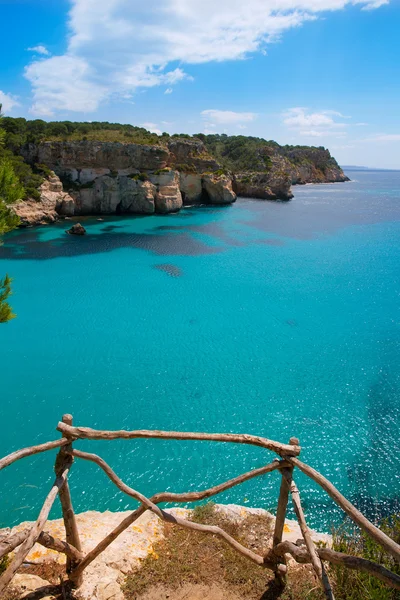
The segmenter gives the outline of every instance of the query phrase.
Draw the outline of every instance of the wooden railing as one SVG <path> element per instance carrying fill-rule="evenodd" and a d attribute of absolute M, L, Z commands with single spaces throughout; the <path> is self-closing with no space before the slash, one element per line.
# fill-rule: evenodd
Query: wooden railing
<path fill-rule="evenodd" d="M 362 558 L 344 554 L 328 548 L 319 548 L 314 545 L 305 518 L 293 473 L 296 467 L 319 485 L 349 517 L 388 553 L 400 562 L 400 546 L 372 523 L 354 506 L 321 474 L 299 460 L 300 448 L 298 438 L 291 438 L 287 445 L 262 437 L 250 435 L 137 430 L 133 431 L 103 431 L 73 426 L 71 415 L 65 415 L 56 428 L 63 436 L 58 440 L 22 449 L 0 459 L 0 470 L 24 457 L 59 448 L 55 463 L 55 480 L 45 500 L 38 517 L 32 528 L 0 538 L 0 558 L 18 549 L 0 579 L 0 596 L 23 563 L 34 544 L 38 543 L 66 555 L 66 573 L 72 585 L 79 588 L 84 570 L 126 529 L 148 509 L 165 521 L 196 531 L 200 531 L 220 537 L 239 553 L 260 566 L 272 570 L 283 585 L 286 573 L 286 555 L 291 555 L 298 563 L 311 563 L 326 597 L 332 600 L 334 597 L 324 562 L 340 565 L 372 574 L 392 588 L 400 589 L 400 577 L 380 564 Z M 161 492 L 149 498 L 124 483 L 113 470 L 100 456 L 74 449 L 73 442 L 79 439 L 99 440 L 138 439 L 202 440 L 254 445 L 272 451 L 278 455 L 272 462 L 203 491 L 180 493 Z M 200 524 L 172 515 L 158 506 L 163 502 L 189 502 L 207 499 L 250 479 L 276 470 L 282 475 L 272 545 L 264 557 L 244 546 L 219 527 Z M 68 483 L 68 474 L 75 457 L 96 463 L 103 470 L 118 489 L 139 502 L 139 507 L 122 520 L 108 535 L 85 555 L 82 550 Z M 298 545 L 282 539 L 289 494 L 292 499 L 294 509 L 303 537 L 304 545 Z M 44 530 L 49 513 L 58 494 L 60 498 L 65 529 L 65 540 L 56 539 Z"/>

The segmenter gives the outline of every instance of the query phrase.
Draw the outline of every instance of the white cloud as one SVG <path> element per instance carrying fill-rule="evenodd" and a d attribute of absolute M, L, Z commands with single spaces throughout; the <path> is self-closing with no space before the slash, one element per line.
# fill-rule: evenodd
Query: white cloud
<path fill-rule="evenodd" d="M 168 94 L 167 95 L 172 93 L 173 91 L 173 89 L 171 88 L 167 88 L 164 92 L 164 94 Z"/>
<path fill-rule="evenodd" d="M 161 130 L 158 128 L 157 124 L 150 122 L 145 122 L 140 125 L 140 127 L 142 127 L 148 130 L 153 133 L 160 135 L 162 134 Z"/>
<path fill-rule="evenodd" d="M 308 108 L 300 107 L 296 107 L 288 109 L 282 113 L 282 120 L 284 125 L 289 129 L 295 132 L 302 137 L 325 137 L 329 135 L 336 137 L 343 137 L 347 135 L 346 131 L 347 123 L 337 119 L 349 119 L 350 117 L 344 115 L 337 111 L 331 110 L 324 110 L 316 112 L 312 112 Z"/>
<path fill-rule="evenodd" d="M 202 117 L 208 122 L 216 124 L 227 124 L 231 125 L 233 124 L 237 125 L 252 121 L 258 116 L 254 113 L 248 112 L 243 112 L 225 111 L 213 109 L 209 109 L 201 112 Z"/>
<path fill-rule="evenodd" d="M 0 90 L 0 103 L 2 106 L 2 112 L 6 114 L 8 112 L 12 110 L 14 106 L 19 106 L 19 103 L 14 96 L 5 93 Z"/>
<path fill-rule="evenodd" d="M 129 93 L 139 88 L 147 88 L 163 84 L 170 86 L 190 77 L 179 65 L 241 59 L 254 52 L 263 52 L 267 44 L 278 40 L 285 31 L 315 18 L 324 11 L 339 10 L 350 4 L 358 4 L 363 8 L 377 8 L 386 0 L 246 0 L 221 0 L 217 3 L 213 0 L 146 0 L 108 0 L 102 3 L 97 0 L 70 0 L 68 48 L 64 55 L 33 62 L 26 70 L 26 77 L 32 82 L 34 101 L 33 111 L 37 114 L 51 114 L 57 111 L 95 111 L 101 103 L 112 95 Z"/>
<path fill-rule="evenodd" d="M 39 54 L 47 56 L 51 55 L 47 48 L 43 45 L 36 45 L 38 46 L 30 47 L 26 50 Z"/>
<path fill-rule="evenodd" d="M 389 4 L 389 0 L 371 0 L 368 2 L 364 3 L 363 0 L 354 0 L 353 3 L 356 4 L 363 4 L 362 9 L 363 10 L 372 10 L 381 7 L 381 6 Z"/>
<path fill-rule="evenodd" d="M 336 116 L 343 118 L 342 114 L 336 111 L 326 110 L 318 112 L 309 112 L 308 108 L 299 107 L 289 109 L 283 113 L 283 123 L 290 128 L 301 128 L 306 127 L 331 129 L 332 128 L 343 127 L 346 125 L 341 122 L 336 122 L 333 117 Z"/>
<path fill-rule="evenodd" d="M 91 112 L 96 110 L 100 103 L 109 93 L 108 88 L 91 80 L 92 70 L 88 63 L 83 59 L 66 55 L 64 56 L 57 56 L 44 60 L 34 62 L 26 68 L 25 75 L 32 84 L 34 89 L 34 103 L 30 111 L 36 116 L 52 116 L 55 111 L 68 111 Z"/>

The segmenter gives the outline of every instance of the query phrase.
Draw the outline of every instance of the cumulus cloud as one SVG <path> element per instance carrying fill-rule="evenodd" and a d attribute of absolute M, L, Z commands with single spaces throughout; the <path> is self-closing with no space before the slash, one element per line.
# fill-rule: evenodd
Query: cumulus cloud
<path fill-rule="evenodd" d="M 38 46 L 31 47 L 27 49 L 28 51 L 35 52 L 35 53 L 47 56 L 51 55 L 47 48 L 43 45 L 36 45 Z"/>
<path fill-rule="evenodd" d="M 333 135 L 336 137 L 344 137 L 346 133 L 345 129 L 347 125 L 343 120 L 351 118 L 344 115 L 337 111 L 331 110 L 325 110 L 314 112 L 304 107 L 296 107 L 288 109 L 282 113 L 282 120 L 284 125 L 298 134 L 303 137 L 323 137 L 327 135 Z"/>
<path fill-rule="evenodd" d="M 32 84 L 35 91 L 34 96 L 34 103 L 30 111 L 36 116 L 52 116 L 56 111 L 67 111 L 90 112 L 95 111 L 103 99 L 111 92 L 105 85 L 101 85 L 92 79 L 93 71 L 88 62 L 78 57 L 66 55 L 64 56 L 57 56 L 44 60 L 34 62 L 26 68 L 25 74 Z"/>
<path fill-rule="evenodd" d="M 60 110 L 83 111 L 88 112 L 96 110 L 101 103 L 112 94 L 122 94 L 163 84 L 171 86 L 191 76 L 180 66 L 207 62 L 241 59 L 252 53 L 265 51 L 265 45 L 279 39 L 285 31 L 315 18 L 324 11 L 341 9 L 350 4 L 358 4 L 363 8 L 377 8 L 386 0 L 249 0 L 245 3 L 241 0 L 171 0 L 113 0 L 101 3 L 96 0 L 70 0 L 68 47 L 64 55 L 33 62 L 26 70 L 26 76 L 32 83 L 34 99 L 33 113 L 48 114 Z M 65 72 L 56 65 L 69 65 Z M 69 68 L 73 64 L 78 66 L 77 70 Z"/>
<path fill-rule="evenodd" d="M 13 95 L 7 94 L 0 90 L 0 103 L 2 106 L 2 113 L 6 113 L 12 110 L 14 106 L 19 106 L 19 103 Z"/>
<path fill-rule="evenodd" d="M 168 88 L 164 91 L 165 92 L 163 93 L 167 95 L 172 93 L 173 91 L 173 89 L 172 88 Z"/>

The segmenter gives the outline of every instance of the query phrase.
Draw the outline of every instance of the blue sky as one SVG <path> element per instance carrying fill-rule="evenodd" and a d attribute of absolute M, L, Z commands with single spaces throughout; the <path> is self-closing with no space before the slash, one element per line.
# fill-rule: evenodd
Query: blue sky
<path fill-rule="evenodd" d="M 94 0 L 0 0 L 1 32 L 0 100 L 7 115 L 50 120 L 105 120 L 143 125 L 156 131 L 197 133 L 201 131 L 262 136 L 280 143 L 326 145 L 341 163 L 393 168 L 400 168 L 400 1 L 370 0 L 224 0 Z"/>

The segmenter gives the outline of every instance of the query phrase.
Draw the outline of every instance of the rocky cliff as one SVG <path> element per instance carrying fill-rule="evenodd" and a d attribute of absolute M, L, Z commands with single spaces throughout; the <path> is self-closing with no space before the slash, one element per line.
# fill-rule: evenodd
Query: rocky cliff
<path fill-rule="evenodd" d="M 14 207 L 15 212 L 20 216 L 22 225 L 30 225 L 52 222 L 59 216 L 68 216 L 114 214 L 162 214 L 179 211 L 184 203 L 227 204 L 235 201 L 236 195 L 232 188 L 232 176 L 224 173 L 217 162 L 209 156 L 202 142 L 177 140 L 169 143 L 167 147 L 111 142 L 46 142 L 39 144 L 28 144 L 21 150 L 26 163 L 45 165 L 54 172 L 40 188 L 41 202 L 24 201 Z"/>
<path fill-rule="evenodd" d="M 162 214 L 179 211 L 184 204 L 229 204 L 235 201 L 237 195 L 272 200 L 287 200 L 293 197 L 290 185 L 314 182 L 330 182 L 348 180 L 325 148 L 282 147 L 274 143 L 259 143 L 259 138 L 243 138 L 258 141 L 250 152 L 242 147 L 214 147 L 204 139 L 169 139 L 167 143 L 157 145 L 86 140 L 72 141 L 48 141 L 26 144 L 19 150 L 25 161 L 33 167 L 39 165 L 53 171 L 40 188 L 40 202 L 27 200 L 17 205 L 14 210 L 20 216 L 22 226 L 51 222 L 62 216 L 117 214 Z M 226 144 L 225 138 L 237 142 L 237 138 L 221 137 Z M 218 161 L 212 154 L 213 149 L 218 156 Z M 233 161 L 232 157 L 239 156 L 240 160 Z"/>

